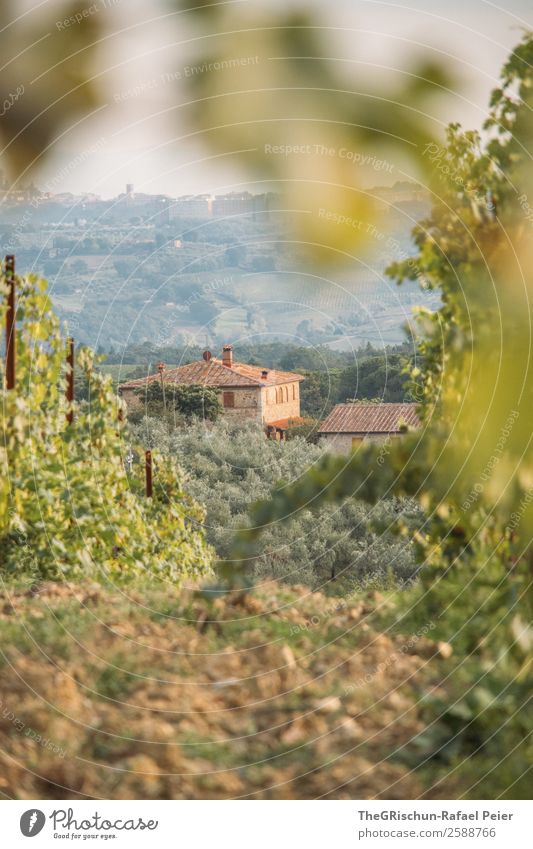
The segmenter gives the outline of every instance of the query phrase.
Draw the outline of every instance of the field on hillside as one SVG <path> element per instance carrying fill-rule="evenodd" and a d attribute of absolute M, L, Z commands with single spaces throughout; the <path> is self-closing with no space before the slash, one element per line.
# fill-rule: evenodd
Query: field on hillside
<path fill-rule="evenodd" d="M 244 597 L 238 594 L 209 603 L 188 592 L 143 587 L 118 589 L 97 584 L 44 584 L 26 589 L 4 588 L 0 600 L 0 632 L 2 644 L 0 734 L 0 789 L 7 798 L 189 798 L 338 798 L 452 798 L 455 791 L 452 781 L 436 784 L 409 768 L 407 754 L 424 728 L 421 703 L 430 691 L 438 692 L 449 669 L 448 652 L 427 634 L 383 633 L 378 621 L 391 604 L 376 592 L 340 601 L 301 587 L 284 587 L 270 583 Z"/>
<path fill-rule="evenodd" d="M 172 275 L 156 286 L 142 277 L 122 285 L 114 272 L 105 272 L 101 281 L 95 280 L 93 275 L 81 275 L 77 289 L 63 281 L 62 288 L 55 284 L 50 288 L 54 305 L 79 341 L 94 347 L 138 342 L 146 339 L 164 345 L 192 339 L 198 344 L 204 344 L 206 332 L 210 340 L 252 338 L 267 341 L 273 336 L 300 344 L 304 341 L 315 341 L 316 334 L 324 334 L 324 341 L 353 332 L 358 339 L 356 348 L 369 341 L 377 344 L 398 343 L 404 339 L 402 327 L 410 317 L 415 304 L 436 310 L 439 302 L 435 293 L 421 290 L 417 283 L 408 283 L 400 287 L 385 277 L 383 267 L 372 267 L 354 263 L 354 267 L 328 275 L 318 269 L 316 275 L 283 268 L 269 272 L 248 272 L 236 267 L 184 276 Z"/>

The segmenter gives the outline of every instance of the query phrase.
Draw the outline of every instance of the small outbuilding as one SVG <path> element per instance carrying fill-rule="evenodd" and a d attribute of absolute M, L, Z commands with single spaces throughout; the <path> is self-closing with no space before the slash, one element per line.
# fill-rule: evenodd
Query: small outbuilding
<path fill-rule="evenodd" d="M 349 453 L 364 440 L 382 442 L 389 438 L 398 438 L 404 431 L 405 427 L 416 430 L 420 425 L 415 403 L 381 403 L 357 402 L 337 404 L 318 429 L 318 435 L 321 443 L 340 453 Z"/>

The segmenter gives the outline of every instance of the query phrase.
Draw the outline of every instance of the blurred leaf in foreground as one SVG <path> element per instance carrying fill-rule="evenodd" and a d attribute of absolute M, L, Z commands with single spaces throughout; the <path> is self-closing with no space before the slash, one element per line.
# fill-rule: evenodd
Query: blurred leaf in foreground
<path fill-rule="evenodd" d="M 50 146 L 63 134 L 74 128 L 83 117 L 97 108 L 100 102 L 98 91 L 94 79 L 96 46 L 103 27 L 103 7 L 76 2 L 47 5 L 43 10 L 42 5 L 26 14 L 20 14 L 20 8 L 14 0 L 5 0 L 0 6 L 0 51 L 3 67 L 4 110 L 0 130 L 4 156 L 11 181 L 28 182 L 34 168 Z"/>
<path fill-rule="evenodd" d="M 450 82 L 443 68 L 421 58 L 409 74 L 398 74 L 383 87 L 371 80 L 371 71 L 363 63 L 353 75 L 353 56 L 346 62 L 338 61 L 330 36 L 333 31 L 304 11 L 277 12 L 236 4 L 221 4 L 197 9 L 197 30 L 201 47 L 185 76 L 189 101 L 178 112 L 180 122 L 185 116 L 205 143 L 217 152 L 233 157 L 253 171 L 255 178 L 283 193 L 283 208 L 287 210 L 296 235 L 316 257 L 333 262 L 369 241 L 369 228 L 376 216 L 377 203 L 365 189 L 362 165 L 391 172 L 409 162 L 413 171 L 423 174 L 431 169 L 421 152 L 433 132 L 426 109 L 434 96 Z"/>

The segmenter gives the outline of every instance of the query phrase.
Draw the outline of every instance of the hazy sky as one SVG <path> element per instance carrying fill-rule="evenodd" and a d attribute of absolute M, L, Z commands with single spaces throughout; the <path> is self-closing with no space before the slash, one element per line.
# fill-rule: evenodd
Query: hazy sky
<path fill-rule="evenodd" d="M 55 187 L 55 191 L 93 191 L 107 198 L 124 190 L 125 183 L 133 182 L 136 190 L 175 195 L 208 191 L 221 192 L 242 187 L 248 176 L 233 163 L 215 157 L 198 141 L 179 139 L 180 129 L 175 119 L 170 122 L 168 110 L 176 96 L 178 83 L 161 83 L 161 75 L 183 70 L 192 57 L 190 22 L 180 15 L 178 32 L 165 20 L 156 20 L 160 5 L 133 0 L 116 0 L 113 10 L 99 8 L 99 14 L 106 14 L 117 33 L 102 50 L 98 68 L 107 106 L 75 134 L 69 133 L 45 166 L 37 182 L 43 183 L 65 163 L 83 152 L 83 163 L 76 167 Z M 379 75 L 412 65 L 414 57 L 425 50 L 455 71 L 456 91 L 435 105 L 440 121 L 459 120 L 466 126 L 480 127 L 484 118 L 490 90 L 497 85 L 498 71 L 513 45 L 521 38 L 521 30 L 533 26 L 532 0 L 505 0 L 500 4 L 479 0 L 404 0 L 385 2 L 377 0 L 294 0 L 293 6 L 315 11 L 321 22 L 329 27 L 329 56 L 341 60 L 346 68 L 353 68 L 354 79 L 363 72 Z M 269 9 L 287 8 L 287 0 L 267 0 Z M 243 0 L 244 4 L 260 8 L 263 0 Z M 246 42 L 243 36 L 243 56 L 246 52 Z"/>

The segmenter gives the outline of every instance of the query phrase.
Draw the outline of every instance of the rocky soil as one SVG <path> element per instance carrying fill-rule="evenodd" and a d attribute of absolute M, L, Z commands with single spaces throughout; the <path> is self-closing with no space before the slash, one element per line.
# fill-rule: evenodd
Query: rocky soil
<path fill-rule="evenodd" d="M 439 785 L 432 790 L 408 766 L 407 754 L 424 727 L 419 703 L 428 692 L 438 690 L 445 673 L 449 646 L 431 641 L 431 634 L 390 634 L 377 625 L 390 602 L 375 592 L 343 602 L 309 590 L 267 583 L 249 595 L 235 595 L 208 602 L 190 592 L 148 587 L 122 588 L 72 584 L 47 584 L 29 589 L 5 589 L 0 595 L 0 632 L 3 658 L 0 672 L 0 790 L 6 798 L 171 798 L 175 799 L 280 798 L 449 798 L 450 789 Z"/>

